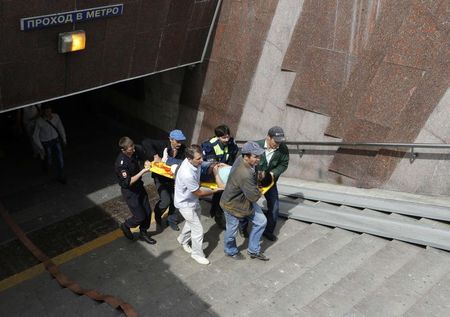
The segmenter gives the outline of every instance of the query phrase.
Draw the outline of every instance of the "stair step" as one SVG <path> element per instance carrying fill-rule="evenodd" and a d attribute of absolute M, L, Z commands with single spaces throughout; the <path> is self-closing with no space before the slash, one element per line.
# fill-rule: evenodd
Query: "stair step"
<path fill-rule="evenodd" d="M 332 229 L 317 225 L 311 225 L 306 228 L 282 243 L 278 242 L 268 253 L 271 259 L 266 263 L 255 263 L 251 265 L 246 265 L 250 267 L 250 272 L 244 272 L 242 280 L 226 276 L 204 290 L 200 290 L 199 294 L 205 294 L 208 298 L 208 303 L 212 304 L 216 313 L 228 315 L 240 315 L 242 311 L 250 309 L 251 303 L 255 302 L 254 292 L 253 294 L 254 281 L 265 278 L 269 273 L 277 268 L 285 259 L 302 252 L 303 249 L 314 242 L 324 237 Z M 245 305 L 233 305 L 237 302 L 246 303 Z M 216 295 L 210 296 L 211 293 Z"/>
<path fill-rule="evenodd" d="M 439 221 L 423 218 L 417 219 L 413 217 L 395 213 L 388 213 L 374 210 L 366 208 L 363 209 L 342 205 L 338 208 L 345 210 L 358 212 L 359 213 L 365 215 L 377 217 L 381 217 L 385 219 L 393 219 L 404 222 L 430 228 L 437 229 L 441 229 L 445 230 L 450 231 L 450 225 L 444 223 Z M 314 205 L 317 207 L 323 207 L 328 206 L 333 208 L 334 205 L 322 202 L 318 202 Z"/>
<path fill-rule="evenodd" d="M 410 308 L 447 274 L 450 269 L 450 256 L 445 252 L 439 252 L 435 250 L 424 249 L 401 268 L 373 292 L 369 294 L 346 313 L 347 315 L 390 316 L 403 314 Z"/>
<path fill-rule="evenodd" d="M 404 315 L 406 317 L 419 317 L 423 316 L 448 317 L 450 310 L 450 273 L 447 273 L 445 277 L 441 280 L 411 307 Z"/>
<path fill-rule="evenodd" d="M 280 196 L 280 200 L 284 200 L 294 204 L 295 204 L 314 205 L 320 202 L 317 202 L 319 201 L 306 199 L 300 197 L 292 196 Z"/>
<path fill-rule="evenodd" d="M 223 298 L 223 293 L 220 286 L 225 280 L 225 283 L 240 283 L 240 279 L 235 279 L 236 272 L 239 272 L 244 278 L 255 270 L 266 270 L 272 265 L 271 260 L 267 263 L 253 261 L 255 265 L 251 266 L 246 262 L 250 260 L 247 255 L 247 260 L 237 261 L 227 257 L 221 252 L 222 256 L 220 260 L 216 260 L 212 265 L 199 267 L 196 263 L 197 268 L 196 272 L 186 277 L 180 277 L 183 287 L 187 287 L 186 291 L 191 292 L 191 295 L 182 296 L 177 300 L 171 300 L 168 304 L 166 298 L 172 294 L 181 291 L 172 289 L 179 286 L 171 286 L 160 291 L 152 300 L 156 306 L 160 299 L 165 301 L 165 307 L 161 307 L 159 313 L 167 315 L 169 310 L 172 315 L 178 312 L 181 314 L 186 305 L 199 311 L 205 310 L 203 299 L 209 303 Z M 309 228 L 311 226 L 292 220 L 288 220 L 281 226 L 279 238 L 277 242 L 277 247 L 286 244 L 285 240 L 290 241 L 293 239 L 293 235 L 297 236 Z M 274 247 L 273 250 L 275 254 L 285 249 L 283 248 L 279 249 Z M 266 253 L 271 257 L 271 251 Z M 191 296 L 192 292 L 196 296 Z M 245 250 L 241 253 L 246 254 Z M 291 231 L 291 234 L 286 234 Z"/>
<path fill-rule="evenodd" d="M 325 225 L 334 226 L 354 231 L 368 233 L 384 237 L 391 238 L 423 245 L 427 245 L 446 250 L 450 250 L 450 231 L 439 229 L 429 227 L 418 222 L 414 224 L 404 222 L 390 217 L 388 218 L 384 215 L 366 215 L 360 212 L 355 212 L 348 209 L 332 207 L 325 207 L 296 205 L 290 204 L 284 201 L 280 201 L 280 208 L 283 213 L 294 219 L 311 222 L 319 223 Z"/>
<path fill-rule="evenodd" d="M 441 229 L 446 230 L 450 232 L 450 226 L 446 225 L 442 222 L 425 218 L 416 219 L 416 218 L 410 216 L 394 213 L 386 213 L 373 210 L 367 208 L 363 210 L 367 215 L 371 215 L 381 217 L 386 217 L 386 219 L 394 219 L 403 222 L 421 226 L 430 228 L 435 229 Z"/>
<path fill-rule="evenodd" d="M 278 189 L 280 194 L 288 196 L 297 196 L 306 199 L 328 202 L 338 204 L 391 212 L 446 221 L 450 221 L 449 206 L 444 206 L 416 201 L 412 202 L 410 201 L 394 199 L 394 197 L 386 198 L 374 197 L 367 195 L 355 194 L 348 192 L 337 192 L 308 188 L 300 187 L 289 185 L 278 184 Z"/>
<path fill-rule="evenodd" d="M 331 229 L 324 228 L 329 232 L 323 235 L 323 229 L 320 229 L 318 238 L 311 243 L 305 241 L 305 247 L 300 251 L 288 257 L 283 257 L 281 262 L 271 268 L 263 274 L 252 277 L 246 285 L 246 287 L 239 291 L 242 295 L 239 301 L 242 305 L 228 305 L 229 307 L 218 305 L 217 309 L 215 305 L 213 307 L 214 311 L 222 307 L 224 315 L 232 315 L 230 311 L 237 316 L 258 316 L 254 312 L 261 306 L 262 300 L 268 296 L 268 294 L 273 294 L 287 285 L 294 279 L 300 276 L 309 269 L 327 257 L 343 247 L 358 235 L 350 232 L 339 229 Z M 311 227 L 319 226 L 314 224 Z M 230 304 L 234 299 L 230 299 Z M 228 292 L 233 291 L 230 288 Z"/>
<path fill-rule="evenodd" d="M 403 221 L 407 223 L 423 225 L 429 227 L 426 223 L 419 223 L 419 219 L 418 219 L 408 216 L 395 213 L 392 213 L 388 216 L 391 218 L 396 220 Z M 422 219 L 424 218 L 419 218 Z"/>
<path fill-rule="evenodd" d="M 263 288 L 270 289 L 275 292 L 284 287 L 284 283 L 289 283 L 292 278 L 296 276 L 300 276 L 307 269 L 314 266 L 322 260 L 342 248 L 356 237 L 360 235 L 337 228 L 332 230 L 323 237 L 306 246 L 302 251 L 287 258 L 275 268 L 271 270 L 266 279 L 258 280 L 254 282 Z"/>
<path fill-rule="evenodd" d="M 376 197 L 380 199 L 392 199 L 400 201 L 408 201 L 421 204 L 428 204 L 441 206 L 450 208 L 450 197 L 441 195 L 427 195 L 415 194 L 404 192 L 374 188 L 366 189 L 368 188 L 361 188 L 345 185 L 341 185 L 319 182 L 302 180 L 297 178 L 280 177 L 277 183 L 279 187 L 284 185 L 295 187 L 302 189 L 307 189 L 325 191 L 342 194 L 351 193 L 355 195 L 362 196 Z"/>
<path fill-rule="evenodd" d="M 365 261 L 376 253 L 386 245 L 387 241 L 373 236 L 364 234 L 352 240 L 337 252 L 324 259 L 313 267 L 311 267 L 303 274 L 295 279 L 292 279 L 291 282 L 280 290 L 275 292 L 273 296 L 265 299 L 260 310 L 255 312 L 256 316 L 265 312 L 270 315 L 275 314 L 283 316 L 298 311 L 326 291 L 336 283 L 355 270 L 359 269 Z"/>
<path fill-rule="evenodd" d="M 329 289 L 299 311 L 305 316 L 341 316 L 358 302 L 378 287 L 387 279 L 423 249 L 410 244 L 395 240 L 390 242 L 383 248 L 366 260 L 359 268 L 336 283 Z"/>
<path fill-rule="evenodd" d="M 418 221 L 421 223 L 426 224 L 431 227 L 434 228 L 446 230 L 450 230 L 450 224 L 430 219 L 424 218 L 422 218 Z"/>

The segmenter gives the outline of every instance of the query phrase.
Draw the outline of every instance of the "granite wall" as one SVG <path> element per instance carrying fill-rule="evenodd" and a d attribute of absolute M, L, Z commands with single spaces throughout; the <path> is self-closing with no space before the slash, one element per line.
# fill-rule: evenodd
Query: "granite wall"
<path fill-rule="evenodd" d="M 274 0 L 250 0 L 246 1 L 224 0 L 222 4 L 218 23 L 215 30 L 213 43 L 209 54 L 207 66 L 196 66 L 200 68 L 194 76 L 190 76 L 190 80 L 200 84 L 189 87 L 201 90 L 201 97 L 193 95 L 183 97 L 182 104 L 183 109 L 179 116 L 179 120 L 185 121 L 195 120 L 197 129 L 189 129 L 190 123 L 185 129 L 189 135 L 194 136 L 193 142 L 205 139 L 212 135 L 214 127 L 225 122 L 230 125 L 233 131 L 237 129 L 256 68 L 259 61 L 278 1 Z M 179 122 L 179 127 L 184 122 Z"/>
<path fill-rule="evenodd" d="M 55 1 L 36 0 L 0 0 L 0 111 L 57 97 L 168 69 L 182 65 L 200 62 L 210 28 L 219 0 L 62 0 Z M 20 31 L 20 19 L 24 18 L 116 4 L 123 3 L 123 15 L 119 16 L 72 23 L 29 31 Z M 87 41 L 85 50 L 68 54 L 57 53 L 58 33 L 81 29 L 86 32 Z"/>
<path fill-rule="evenodd" d="M 102 105 L 107 105 L 108 112 L 112 114 L 120 114 L 120 119 L 127 118 L 126 124 L 131 124 L 135 128 L 142 129 L 137 124 L 149 125 L 163 131 L 168 132 L 176 128 L 179 111 L 179 104 L 185 72 L 184 67 L 171 70 L 134 80 L 103 88 L 90 93 L 88 98 L 93 104 Z M 161 135 L 149 135 L 149 137 L 159 138 Z"/>
<path fill-rule="evenodd" d="M 227 122 L 241 139 L 258 139 L 263 137 L 270 126 L 277 124 L 285 127 L 289 140 L 368 142 L 412 142 L 423 140 L 440 143 L 448 142 L 448 136 L 435 133 L 448 123 L 435 121 L 450 108 L 449 101 L 445 94 L 449 86 L 450 57 L 449 42 L 449 4 L 447 0 L 398 0 L 328 0 L 231 1 L 224 1 L 208 65 L 200 73 L 204 80 L 196 120 L 198 139 L 207 138 L 217 124 Z M 449 185 L 436 175 L 447 175 L 450 168 L 446 165 L 447 155 L 422 155 L 411 165 L 404 152 L 382 150 L 356 150 L 325 148 L 311 148 L 301 159 L 294 155 L 286 175 L 308 179 L 366 187 L 384 187 L 412 192 L 447 194 Z M 436 181 L 422 186 L 417 184 L 431 173 Z M 400 181 L 402 171 L 407 171 L 410 184 Z"/>

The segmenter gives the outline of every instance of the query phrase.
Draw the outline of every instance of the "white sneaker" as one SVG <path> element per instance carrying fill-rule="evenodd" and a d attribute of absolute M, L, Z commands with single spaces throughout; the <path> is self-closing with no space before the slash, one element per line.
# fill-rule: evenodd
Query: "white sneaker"
<path fill-rule="evenodd" d="M 204 257 L 196 255 L 191 255 L 191 256 L 194 260 L 200 264 L 204 265 L 208 265 L 210 262 L 209 260 Z"/>
<path fill-rule="evenodd" d="M 190 245 L 189 247 L 189 244 L 182 244 L 182 246 L 185 252 L 190 253 L 188 254 L 192 253 L 192 249 Z"/>

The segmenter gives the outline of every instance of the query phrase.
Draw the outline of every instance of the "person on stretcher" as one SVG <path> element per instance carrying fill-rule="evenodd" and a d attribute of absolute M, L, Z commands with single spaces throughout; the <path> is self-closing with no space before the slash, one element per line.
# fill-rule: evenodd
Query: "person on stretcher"
<path fill-rule="evenodd" d="M 225 188 L 230 172 L 232 167 L 224 163 L 210 162 L 203 162 L 201 168 L 201 182 L 215 182 L 219 188 Z M 259 187 L 265 187 L 269 186 L 272 182 L 272 176 L 270 173 L 266 173 L 259 171 L 257 179 Z"/>
<path fill-rule="evenodd" d="M 225 188 L 226 183 L 231 170 L 232 166 L 224 163 L 214 162 L 210 162 L 204 161 L 201 165 L 201 177 L 200 175 L 201 182 L 205 182 L 216 183 L 218 188 Z M 265 187 L 269 186 L 272 182 L 272 175 L 269 173 L 264 173 L 264 171 L 259 171 L 257 179 L 259 187 Z M 177 170 L 181 161 L 173 158 L 163 157 L 162 161 L 171 168 L 172 173 L 176 175 Z"/>

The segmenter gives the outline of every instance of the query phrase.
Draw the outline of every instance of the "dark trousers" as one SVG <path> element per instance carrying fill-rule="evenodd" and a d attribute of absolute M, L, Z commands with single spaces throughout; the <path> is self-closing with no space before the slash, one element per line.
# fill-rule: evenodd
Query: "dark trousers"
<path fill-rule="evenodd" d="M 268 210 L 265 214 L 267 219 L 267 223 L 265 231 L 265 233 L 273 234 L 275 229 L 279 214 L 279 196 L 276 182 L 272 188 L 267 191 L 264 196 L 265 196 L 267 203 Z"/>
<path fill-rule="evenodd" d="M 217 193 L 213 194 L 212 199 L 210 213 L 211 217 L 213 217 L 218 226 L 222 229 L 226 229 L 226 223 L 225 219 L 224 212 L 220 206 L 220 200 L 222 195 L 222 191 Z"/>
<path fill-rule="evenodd" d="M 59 178 L 63 178 L 64 174 L 63 171 L 64 163 L 62 149 L 61 145 L 58 139 L 59 138 L 56 138 L 49 141 L 43 142 L 42 143 L 43 146 L 45 151 L 45 155 L 46 155 L 44 163 L 46 168 L 48 168 L 54 164 L 52 164 L 54 161 L 55 165 L 58 179 Z"/>
<path fill-rule="evenodd" d="M 210 213 L 211 217 L 215 217 L 216 215 L 221 216 L 223 216 L 223 211 L 220 206 L 220 201 L 222 194 L 222 192 L 218 192 L 214 194 L 213 194 L 212 198 L 211 205 Z"/>
<path fill-rule="evenodd" d="M 159 200 L 155 206 L 155 219 L 159 224 L 161 221 L 161 217 L 165 210 L 169 207 L 168 216 L 168 222 L 172 224 L 177 224 L 182 217 L 178 210 L 174 205 L 174 184 L 170 183 L 162 182 L 157 178 L 155 176 L 154 180 L 156 189 L 159 195 Z"/>
<path fill-rule="evenodd" d="M 147 193 L 144 188 L 137 193 L 133 192 L 129 190 L 122 189 L 122 194 L 125 199 L 128 206 L 133 216 L 129 218 L 124 222 L 129 228 L 133 228 L 139 226 L 141 231 L 147 231 L 150 226 L 151 209 Z"/>

